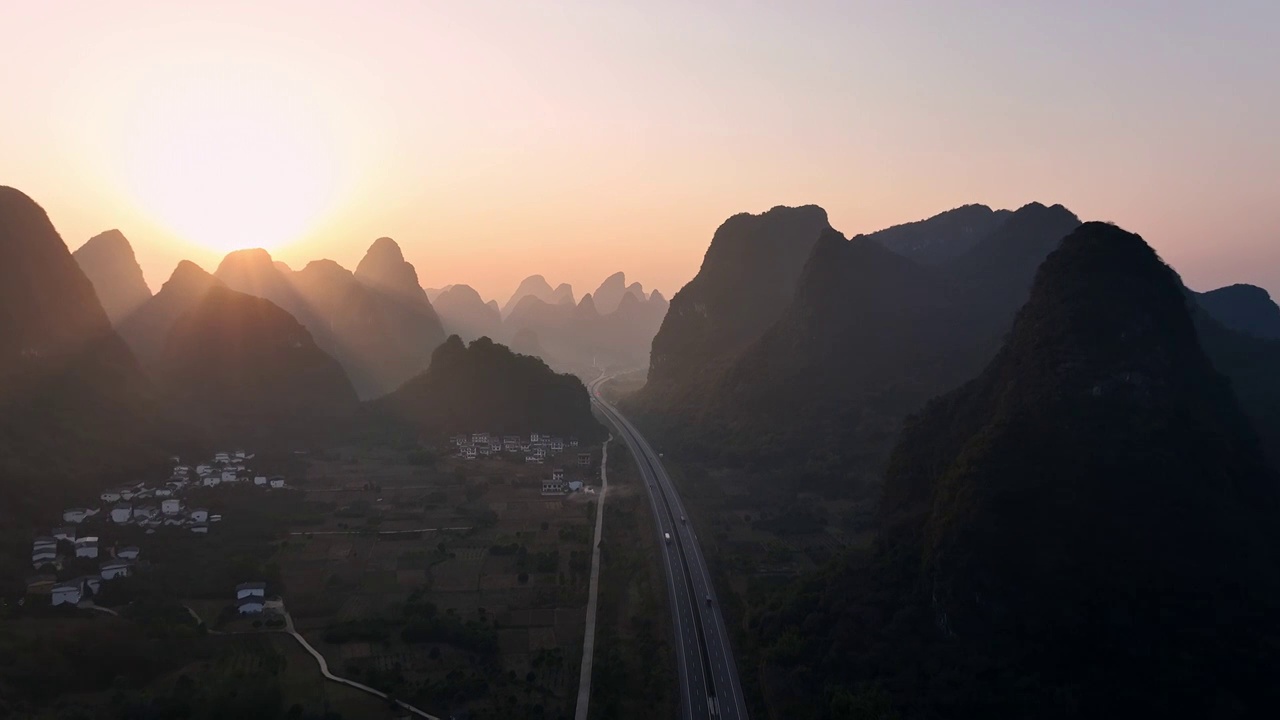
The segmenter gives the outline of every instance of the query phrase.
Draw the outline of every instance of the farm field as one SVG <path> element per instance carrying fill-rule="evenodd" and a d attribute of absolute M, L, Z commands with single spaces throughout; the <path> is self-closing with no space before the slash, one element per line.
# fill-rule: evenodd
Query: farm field
<path fill-rule="evenodd" d="M 296 486 L 306 495 L 274 557 L 295 627 L 325 656 L 332 670 L 442 716 L 464 709 L 474 718 L 572 718 L 577 690 L 598 473 L 599 448 L 592 448 L 593 466 L 576 468 L 576 449 L 562 454 L 567 479 L 585 480 L 587 491 L 561 496 L 542 496 L 541 483 L 558 461 L 536 466 L 504 459 L 464 460 L 450 457 L 415 466 L 404 452 L 388 449 L 340 448 L 313 459 Z"/>

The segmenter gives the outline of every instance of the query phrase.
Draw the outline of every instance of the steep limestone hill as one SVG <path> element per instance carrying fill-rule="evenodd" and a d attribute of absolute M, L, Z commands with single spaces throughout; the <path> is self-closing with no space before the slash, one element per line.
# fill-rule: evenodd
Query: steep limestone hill
<path fill-rule="evenodd" d="M 646 412 L 681 412 L 697 406 L 705 388 L 719 370 L 775 322 L 791 299 L 802 269 L 820 235 L 831 229 L 824 210 L 816 206 L 776 207 L 761 215 L 739 214 L 727 219 L 715 232 L 698 274 L 672 298 L 664 320 L 653 340 L 648 383 L 632 402 Z"/>
<path fill-rule="evenodd" d="M 163 447 L 175 431 L 129 349 L 112 328 L 91 284 L 40 206 L 16 188 L 0 187 L 0 525 L 7 531 L 23 531 L 38 512 L 50 512 L 56 504 L 91 493 L 103 483 L 121 481 L 127 475 L 166 457 Z"/>
<path fill-rule="evenodd" d="M 74 252 L 73 257 L 93 285 L 99 300 L 112 324 L 118 326 L 152 296 L 129 242 L 121 232 L 113 229 L 95 236 Z"/>
<path fill-rule="evenodd" d="M 408 382 L 394 393 L 373 403 L 369 409 L 374 416 L 407 426 L 420 436 L 442 436 L 454 433 L 483 431 L 516 434 L 545 432 L 592 441 L 603 439 L 604 429 L 591 414 L 590 399 L 582 382 L 572 375 L 554 373 L 541 359 L 516 353 L 484 337 L 466 345 L 456 336 L 451 336 L 434 354 L 429 369 Z"/>

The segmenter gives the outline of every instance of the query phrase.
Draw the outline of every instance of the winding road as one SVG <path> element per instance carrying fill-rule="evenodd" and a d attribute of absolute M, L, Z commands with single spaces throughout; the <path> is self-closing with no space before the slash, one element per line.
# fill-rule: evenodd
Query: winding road
<path fill-rule="evenodd" d="M 614 431 L 614 435 L 625 441 L 637 463 L 648 491 L 656 522 L 658 536 L 663 543 L 663 559 L 672 613 L 680 688 L 680 718 L 690 720 L 747 720 L 748 715 L 731 646 L 710 573 L 692 525 L 687 522 L 687 514 L 676 490 L 662 465 L 660 457 L 639 432 L 616 408 L 601 396 L 600 389 L 613 376 L 603 376 L 589 384 L 593 405 Z"/>

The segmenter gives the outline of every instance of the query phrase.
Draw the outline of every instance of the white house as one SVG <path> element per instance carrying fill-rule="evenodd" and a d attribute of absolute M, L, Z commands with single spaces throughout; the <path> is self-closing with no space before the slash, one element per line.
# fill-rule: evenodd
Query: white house
<path fill-rule="evenodd" d="M 531 433 L 530 438 L 530 443 L 536 443 L 540 442 L 541 438 L 540 433 Z"/>
<path fill-rule="evenodd" d="M 547 480 L 542 481 L 542 494 L 547 495 L 564 493 L 564 485 L 563 481 Z"/>
<path fill-rule="evenodd" d="M 571 437 L 568 443 L 569 447 L 579 447 L 579 441 L 577 438 Z"/>
<path fill-rule="evenodd" d="M 190 515 L 190 519 L 195 522 L 200 523 L 207 522 L 209 513 L 207 509 L 201 508 L 196 508 L 191 511 Z"/>
<path fill-rule="evenodd" d="M 236 470 L 224 469 L 221 474 L 221 481 L 225 483 L 234 483 L 237 479 Z"/>
<path fill-rule="evenodd" d="M 54 586 L 52 590 L 51 597 L 52 605 L 55 606 L 66 604 L 74 605 L 79 603 L 81 599 L 82 591 L 80 583 L 61 583 Z"/>
<path fill-rule="evenodd" d="M 212 472 L 212 466 L 206 464 L 202 464 L 197 466 L 196 470 L 197 474 L 202 476 Z"/>
<path fill-rule="evenodd" d="M 525 456 L 525 462 L 531 464 L 541 464 L 542 460 L 535 455 L 530 454 Z"/>
<path fill-rule="evenodd" d="M 156 497 L 169 497 L 173 495 L 173 489 L 167 486 L 165 487 L 161 487 L 156 489 L 154 493 Z"/>
<path fill-rule="evenodd" d="M 36 548 L 45 547 L 56 548 L 57 544 L 57 540 L 51 536 L 41 536 L 33 539 L 33 547 Z"/>
<path fill-rule="evenodd" d="M 223 518 L 221 514 L 211 514 L 209 517 L 209 522 L 214 523 L 221 522 Z"/>
<path fill-rule="evenodd" d="M 263 612 L 264 600 L 260 597 L 247 597 L 236 601 L 237 609 L 240 614 L 257 614 Z"/>
<path fill-rule="evenodd" d="M 218 474 L 209 474 L 202 477 L 202 485 L 206 487 L 213 487 L 220 484 L 222 477 Z"/>
<path fill-rule="evenodd" d="M 48 548 L 33 549 L 32 558 L 33 567 L 37 569 L 47 564 L 54 562 L 57 558 L 57 554 L 56 549 Z"/>
<path fill-rule="evenodd" d="M 111 511 L 111 521 L 118 524 L 126 523 L 132 518 L 133 512 L 132 506 L 127 504 L 121 504 L 114 507 Z"/>
<path fill-rule="evenodd" d="M 269 482 L 271 488 L 279 489 L 285 487 L 285 478 L 278 476 L 271 478 Z"/>
<path fill-rule="evenodd" d="M 112 561 L 103 564 L 100 569 L 102 579 L 109 580 L 121 577 L 127 577 L 130 573 L 130 567 L 128 563 L 124 561 Z"/>
<path fill-rule="evenodd" d="M 165 498 L 161 504 L 161 510 L 164 515 L 175 515 L 179 513 L 181 509 L 181 501 L 177 498 Z"/>
<path fill-rule="evenodd" d="M 477 456 L 477 448 L 473 445 L 463 446 L 461 452 L 463 457 L 468 460 L 474 460 Z"/>
<path fill-rule="evenodd" d="M 128 546 L 121 549 L 116 552 L 116 557 L 121 559 L 130 560 L 136 560 L 140 552 L 139 548 L 135 546 Z"/>
<path fill-rule="evenodd" d="M 117 491 L 119 495 L 121 500 L 131 500 L 136 493 L 132 488 L 123 488 Z"/>
<path fill-rule="evenodd" d="M 225 452 L 217 452 L 214 457 L 214 462 L 219 463 L 229 463 L 231 458 L 229 453 Z"/>
<path fill-rule="evenodd" d="M 254 486 L 262 486 L 266 485 L 268 480 L 266 476 L 254 476 Z"/>
<path fill-rule="evenodd" d="M 239 600 L 249 597 L 265 598 L 266 583 L 261 581 L 256 581 L 238 584 L 236 588 L 236 599 Z"/>
<path fill-rule="evenodd" d="M 564 472 L 563 468 L 556 467 L 552 469 L 552 481 L 564 481 Z"/>
<path fill-rule="evenodd" d="M 58 540 L 64 540 L 74 542 L 76 537 L 76 531 L 74 527 L 67 526 L 54 529 L 52 532 L 54 538 Z"/>
<path fill-rule="evenodd" d="M 208 525 L 202 523 L 198 523 L 191 527 L 191 532 L 199 534 L 208 534 Z"/>
<path fill-rule="evenodd" d="M 550 444 L 550 447 L 553 452 L 559 452 L 563 451 L 565 446 L 563 440 L 558 438 L 553 438 Z"/>
<path fill-rule="evenodd" d="M 85 508 L 69 508 L 62 513 L 63 521 L 78 524 L 84 521 L 86 518 L 96 514 L 96 511 Z"/>
<path fill-rule="evenodd" d="M 586 467 L 590 466 L 591 462 L 591 453 L 579 453 L 577 456 L 577 463 L 579 467 Z"/>
<path fill-rule="evenodd" d="M 98 558 L 98 537 L 94 536 L 86 536 L 76 540 L 75 547 L 76 557 L 91 558 Z"/>
<path fill-rule="evenodd" d="M 134 506 L 133 511 L 133 517 L 136 519 L 149 519 L 155 517 L 159 512 L 158 507 L 151 505 L 146 506 Z"/>
<path fill-rule="evenodd" d="M 114 490 L 108 490 L 110 491 L 105 491 L 100 494 L 100 499 L 104 502 L 113 503 L 121 500 L 121 496 L 119 492 Z"/>

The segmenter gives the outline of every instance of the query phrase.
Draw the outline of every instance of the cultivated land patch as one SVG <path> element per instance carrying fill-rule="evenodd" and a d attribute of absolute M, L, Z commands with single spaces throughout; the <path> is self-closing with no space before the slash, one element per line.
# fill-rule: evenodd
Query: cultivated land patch
<path fill-rule="evenodd" d="M 411 464 L 408 452 L 389 449 L 341 448 L 310 458 L 304 475 L 295 485 L 304 495 L 305 519 L 292 524 L 275 557 L 296 628 L 327 658 L 332 670 L 442 716 L 465 709 L 475 718 L 572 717 L 576 696 L 587 589 L 598 467 L 576 467 L 578 451 L 599 455 L 599 448 L 575 448 L 562 454 L 568 478 L 586 481 L 586 492 L 543 496 L 542 484 L 557 460 L 541 465 L 506 460 L 441 457 L 426 465 Z"/>

